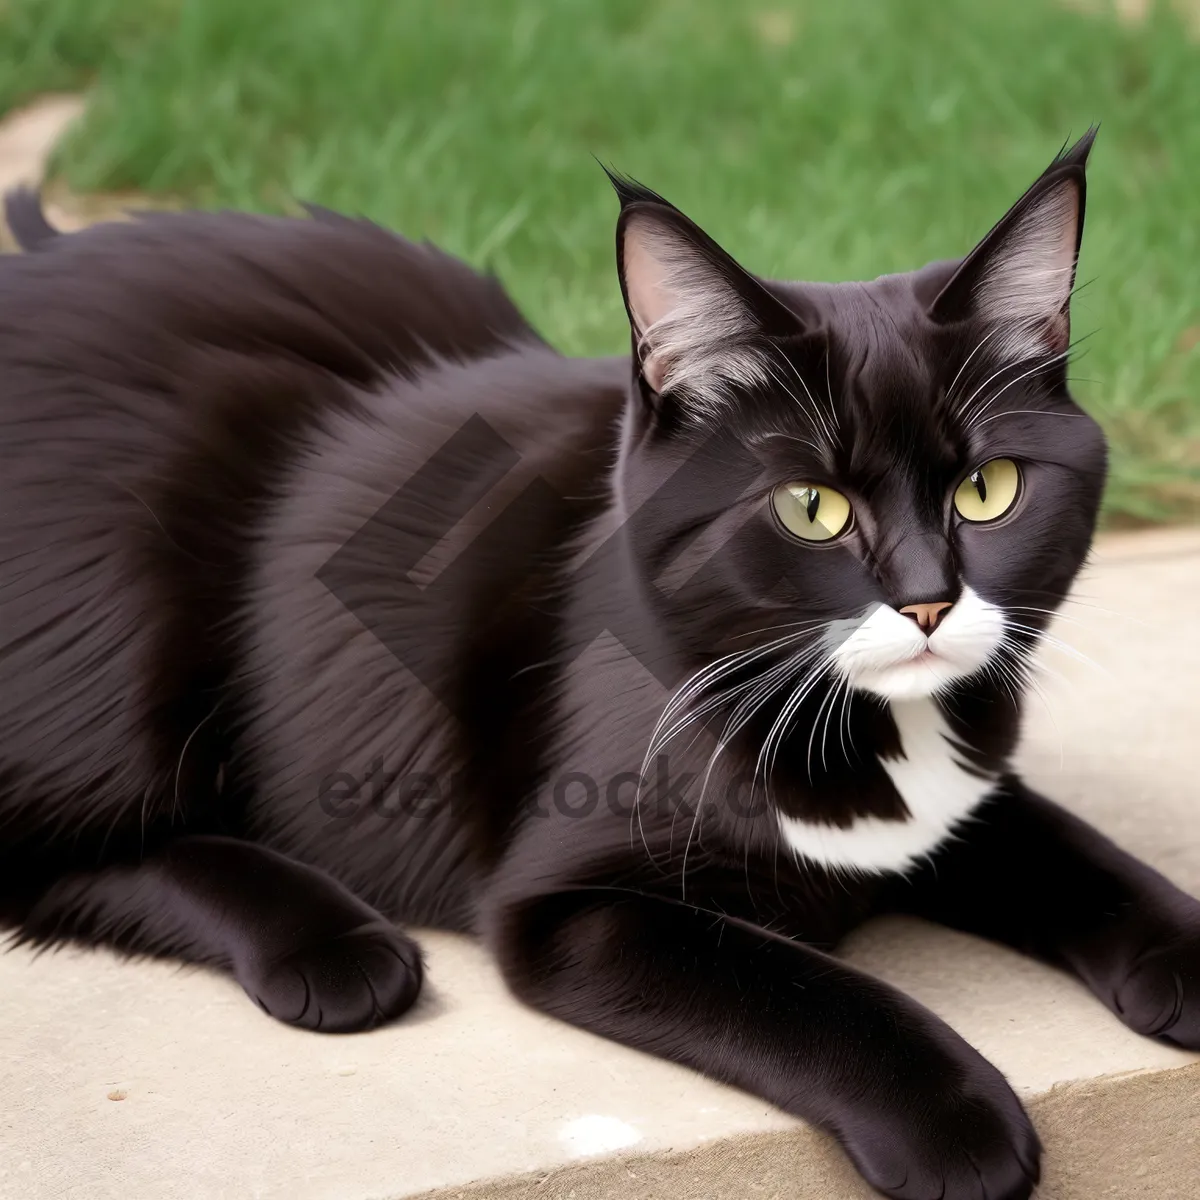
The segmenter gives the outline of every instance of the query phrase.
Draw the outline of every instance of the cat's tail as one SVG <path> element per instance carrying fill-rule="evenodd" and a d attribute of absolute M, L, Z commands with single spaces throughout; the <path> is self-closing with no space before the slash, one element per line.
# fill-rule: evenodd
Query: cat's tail
<path fill-rule="evenodd" d="M 28 252 L 43 250 L 61 236 L 61 232 L 50 223 L 44 213 L 40 192 L 34 188 L 20 186 L 7 192 L 4 197 L 4 217 L 13 238 L 21 250 Z"/>

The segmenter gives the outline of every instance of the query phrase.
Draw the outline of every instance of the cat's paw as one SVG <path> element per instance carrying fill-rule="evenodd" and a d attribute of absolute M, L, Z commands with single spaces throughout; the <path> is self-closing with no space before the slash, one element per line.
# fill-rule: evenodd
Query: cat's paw
<path fill-rule="evenodd" d="M 419 994 L 423 973 L 418 945 L 389 923 L 380 921 L 364 924 L 334 937 L 308 944 L 263 966 L 241 981 L 249 994 L 264 1011 L 283 1022 L 318 1031 L 338 1033 L 368 1030 L 400 1015 L 411 1006 Z"/>
<path fill-rule="evenodd" d="M 842 1142 L 861 1173 L 876 1189 L 895 1200 L 1028 1200 L 1040 1177 L 1041 1144 L 1031 1122 L 1011 1088 L 995 1068 L 982 1059 L 967 1064 L 959 1079 L 936 1089 L 896 1095 L 888 1111 L 857 1122 L 853 1132 L 841 1131 Z"/>
<path fill-rule="evenodd" d="M 1124 980 L 1115 990 L 1113 1004 L 1115 1011 L 1129 1027 L 1142 1034 L 1191 1050 L 1200 1050 L 1200 931 L 1193 931 L 1166 945 L 1158 946 L 1140 955 Z"/>

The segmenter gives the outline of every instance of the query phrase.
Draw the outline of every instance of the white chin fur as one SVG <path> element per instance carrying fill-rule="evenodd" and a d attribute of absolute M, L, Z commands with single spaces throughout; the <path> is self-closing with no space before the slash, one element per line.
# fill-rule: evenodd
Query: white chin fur
<path fill-rule="evenodd" d="M 863 619 L 834 622 L 826 633 L 834 667 L 853 688 L 890 700 L 907 700 L 931 696 L 982 669 L 998 650 L 1004 635 L 1003 611 L 964 585 L 961 595 L 928 639 L 914 621 L 887 605 L 876 605 Z"/>

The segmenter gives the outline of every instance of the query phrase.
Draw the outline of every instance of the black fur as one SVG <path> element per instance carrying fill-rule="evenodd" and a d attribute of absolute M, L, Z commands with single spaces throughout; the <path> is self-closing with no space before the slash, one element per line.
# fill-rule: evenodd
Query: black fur
<path fill-rule="evenodd" d="M 729 709 L 718 705 L 652 762 L 634 805 L 649 739 L 670 689 L 731 650 L 765 645 L 786 622 L 848 620 L 875 606 L 957 598 L 963 583 L 1038 629 L 1065 594 L 1089 547 L 1104 475 L 1103 438 L 1067 395 L 1064 363 L 1051 358 L 1026 378 L 984 350 L 977 301 L 1013 215 L 967 260 L 862 284 L 785 284 L 753 279 L 658 196 L 621 181 L 622 232 L 639 213 L 686 241 L 755 318 L 755 343 L 793 384 L 742 387 L 718 420 L 686 390 L 659 395 L 631 359 L 564 360 L 541 342 L 494 281 L 365 223 L 318 211 L 307 221 L 201 214 L 158 215 L 57 238 L 28 195 L 7 205 L 18 240 L 45 253 L 0 260 L 0 902 L 19 939 L 40 944 L 74 941 L 207 963 L 231 971 L 259 1004 L 280 1019 L 323 1030 L 363 1029 L 404 1012 L 421 987 L 420 953 L 393 921 L 475 931 L 488 941 L 514 993 L 547 1013 L 739 1085 L 833 1131 L 871 1183 L 891 1197 L 1027 1198 L 1038 1175 L 1038 1138 L 1003 1077 L 930 1011 L 827 956 L 847 930 L 877 911 L 910 911 L 1002 941 L 1072 971 L 1135 1030 L 1200 1048 L 1200 905 L 1016 780 L 1007 769 L 1021 714 L 1011 682 L 982 671 L 937 698 L 965 762 L 999 782 L 959 835 L 906 873 L 844 874 L 789 855 L 775 812 L 847 829 L 861 816 L 902 823 L 911 815 L 883 765 L 905 753 L 887 703 L 855 695 L 817 759 L 810 746 L 835 683 L 823 677 L 794 715 L 765 787 L 747 786 L 778 698 L 711 754 Z M 801 546 L 782 534 L 763 499 L 774 482 L 836 482 L 856 505 L 849 532 L 829 545 Z M 1000 454 L 1020 460 L 1025 478 L 1012 516 L 986 526 L 957 521 L 947 499 L 966 471 Z M 992 423 L 969 425 L 953 404 L 958 375 L 973 386 L 1004 379 Z M 1081 207 L 1088 139 L 1056 161 L 1013 212 L 1066 179 Z M 828 404 L 839 432 L 824 440 L 795 385 Z M 1065 307 L 1044 329 L 1048 347 L 1065 332 Z"/>

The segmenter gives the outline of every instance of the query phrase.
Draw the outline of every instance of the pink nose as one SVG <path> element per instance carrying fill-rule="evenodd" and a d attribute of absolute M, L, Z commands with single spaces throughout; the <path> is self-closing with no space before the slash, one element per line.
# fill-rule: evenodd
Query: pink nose
<path fill-rule="evenodd" d="M 952 602 L 943 601 L 907 605 L 898 610 L 901 614 L 912 618 L 927 635 L 932 633 L 944 615 L 952 606 Z"/>

